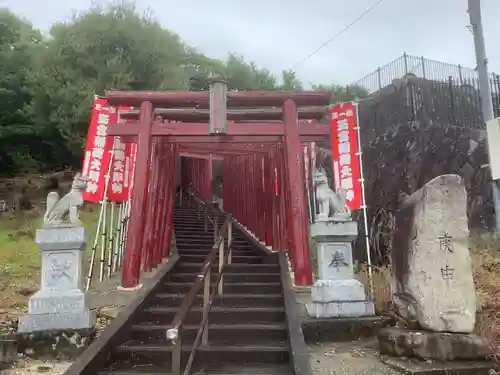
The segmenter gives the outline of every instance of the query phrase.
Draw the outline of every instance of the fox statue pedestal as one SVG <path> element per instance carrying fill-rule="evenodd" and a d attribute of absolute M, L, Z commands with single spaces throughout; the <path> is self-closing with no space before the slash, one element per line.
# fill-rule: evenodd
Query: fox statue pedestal
<path fill-rule="evenodd" d="M 351 317 L 374 316 L 374 304 L 367 300 L 364 285 L 354 278 L 352 255 L 352 242 L 357 238 L 357 223 L 353 221 L 319 221 L 311 225 L 311 234 L 317 245 L 317 255 L 319 279 L 311 289 L 311 303 L 306 305 L 307 312 L 310 316 L 318 318 L 335 317 Z"/>
<path fill-rule="evenodd" d="M 49 330 L 80 329 L 92 328 L 95 323 L 95 312 L 91 313 L 88 307 L 87 299 L 82 289 L 83 253 L 86 244 L 84 227 L 66 227 L 39 229 L 36 234 L 36 241 L 42 250 L 41 286 L 39 291 L 29 298 L 28 315 L 19 318 L 19 332 L 32 332 Z"/>
<path fill-rule="evenodd" d="M 28 314 L 20 317 L 18 328 L 19 344 L 22 349 L 30 348 L 40 355 L 49 352 L 67 352 L 69 357 L 77 356 L 90 341 L 96 320 L 96 312 L 90 310 L 86 294 L 83 289 L 83 255 L 86 243 L 86 234 L 78 215 L 78 208 L 83 201 L 82 194 L 86 186 L 85 179 L 77 173 L 70 192 L 62 198 L 55 192 L 50 193 L 47 200 L 47 211 L 44 216 L 44 226 L 36 231 L 36 243 L 41 248 L 42 260 L 40 290 L 29 298 Z"/>

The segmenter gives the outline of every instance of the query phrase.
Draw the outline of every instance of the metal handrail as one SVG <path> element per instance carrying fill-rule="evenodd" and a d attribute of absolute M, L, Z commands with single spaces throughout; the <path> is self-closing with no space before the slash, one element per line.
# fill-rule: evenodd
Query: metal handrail
<path fill-rule="evenodd" d="M 226 264 L 231 264 L 232 258 L 232 218 L 231 214 L 226 214 L 223 225 L 218 232 L 218 216 L 215 216 L 214 229 L 214 245 L 205 260 L 197 276 L 191 289 L 184 299 L 177 313 L 172 322 L 171 328 L 166 331 L 166 338 L 172 341 L 174 348 L 172 358 L 172 375 L 178 375 L 189 375 L 194 358 L 201 341 L 205 346 L 208 342 L 208 331 L 207 327 L 208 319 L 208 315 L 211 309 L 213 298 L 216 293 L 223 295 L 223 273 Z M 198 293 L 202 285 L 204 286 L 203 301 L 203 314 L 202 321 L 198 329 L 196 338 L 184 371 L 181 370 L 182 352 L 182 332 L 184 321 L 191 309 Z M 219 254 L 219 270 L 217 280 L 212 291 L 210 291 L 212 269 L 212 264 L 218 252 Z M 207 207 L 205 203 L 194 196 L 193 192 L 188 192 L 198 205 L 204 204 L 205 218 L 208 217 Z M 228 251 L 224 252 L 224 247 L 226 238 L 228 243 Z M 205 220 L 205 230 L 207 230 L 207 223 Z"/>
<path fill-rule="evenodd" d="M 214 298 L 216 294 L 222 294 L 222 291 L 218 288 L 223 286 L 222 282 L 224 269 L 219 273 L 217 279 L 211 292 L 208 301 L 206 308 L 206 314 L 203 315 L 202 321 L 197 331 L 197 335 L 193 344 L 193 347 L 191 352 L 183 375 L 189 375 L 198 348 L 200 344 L 200 339 L 204 340 L 203 339 L 204 335 L 207 335 L 204 341 L 208 341 L 208 331 L 207 327 L 209 313 L 210 313 Z M 228 264 L 230 256 L 230 252 L 229 251 L 224 254 L 224 265 Z M 206 342 L 203 343 L 206 344 Z"/>

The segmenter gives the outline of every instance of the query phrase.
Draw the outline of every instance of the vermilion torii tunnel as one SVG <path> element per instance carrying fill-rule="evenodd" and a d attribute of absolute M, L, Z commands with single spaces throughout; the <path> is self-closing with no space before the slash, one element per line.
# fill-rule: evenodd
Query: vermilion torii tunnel
<path fill-rule="evenodd" d="M 139 285 L 141 270 L 148 271 L 169 257 L 173 228 L 173 218 L 177 184 L 186 189 L 190 186 L 199 198 L 208 202 L 212 202 L 212 162 L 220 159 L 223 167 L 222 199 L 224 211 L 231 213 L 237 221 L 274 251 L 287 251 L 294 271 L 296 285 L 312 285 L 312 275 L 309 251 L 308 217 L 304 167 L 301 145 L 313 142 L 320 145 L 328 140 L 330 127 L 309 121 L 320 119 L 325 115 L 329 101 L 329 93 L 307 92 L 265 92 L 259 91 L 237 92 L 227 91 L 223 81 L 213 81 L 209 91 L 191 92 L 143 92 L 109 91 L 106 96 L 109 104 L 116 106 L 131 106 L 141 109 L 121 111 L 119 123 L 108 126 L 108 136 L 118 136 L 137 143 L 137 150 L 133 196 L 125 248 L 122 284 L 123 289 L 137 289 Z M 181 178 L 176 177 L 181 169 Z"/>

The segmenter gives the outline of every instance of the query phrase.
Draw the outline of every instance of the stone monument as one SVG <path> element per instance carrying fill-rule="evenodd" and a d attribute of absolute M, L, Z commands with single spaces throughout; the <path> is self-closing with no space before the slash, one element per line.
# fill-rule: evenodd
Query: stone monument
<path fill-rule="evenodd" d="M 56 191 L 48 194 L 46 210 L 43 227 L 36 232 L 36 242 L 42 250 L 42 265 L 40 290 L 29 299 L 28 314 L 19 319 L 18 333 L 26 333 L 57 330 L 69 330 L 90 329 L 94 326 L 96 319 L 95 313 L 89 310 L 87 300 L 83 288 L 83 255 L 86 242 L 85 230 L 79 218 L 78 208 L 83 202 L 83 193 L 86 187 L 86 178 L 76 173 L 70 192 L 61 198 Z"/>
<path fill-rule="evenodd" d="M 381 352 L 393 355 L 401 355 L 443 360 L 483 358 L 488 350 L 484 340 L 471 334 L 474 330 L 476 318 L 476 298 L 468 242 L 469 237 L 466 207 L 466 191 L 460 176 L 456 175 L 442 175 L 432 180 L 404 201 L 396 215 L 396 230 L 393 237 L 392 254 L 393 278 L 392 282 L 393 300 L 400 316 L 419 325 L 419 330 L 392 329 L 380 331 L 379 340 Z"/>
<path fill-rule="evenodd" d="M 311 235 L 317 244 L 317 255 L 319 278 L 311 290 L 311 303 L 306 305 L 307 312 L 310 316 L 318 318 L 331 317 L 351 317 L 374 316 L 374 304 L 367 300 L 364 285 L 358 280 L 354 278 L 354 272 L 352 256 L 352 243 L 357 237 L 357 223 L 351 219 L 351 213 L 346 203 L 346 196 L 344 191 L 334 192 L 329 188 L 325 170 L 315 170 L 314 177 L 317 186 L 316 197 L 319 208 L 316 222 L 311 225 Z"/>

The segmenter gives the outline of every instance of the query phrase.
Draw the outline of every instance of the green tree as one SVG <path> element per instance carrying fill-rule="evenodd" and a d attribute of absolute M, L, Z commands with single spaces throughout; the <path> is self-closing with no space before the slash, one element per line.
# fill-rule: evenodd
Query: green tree
<path fill-rule="evenodd" d="M 276 78 L 266 69 L 260 69 L 253 63 L 246 63 L 242 57 L 234 54 L 230 54 L 225 62 L 224 66 L 225 70 L 223 75 L 227 81 L 229 90 L 275 90 L 277 86 L 276 83 Z"/>
<path fill-rule="evenodd" d="M 280 85 L 273 74 L 251 62 L 246 62 L 242 56 L 230 53 L 224 61 L 210 58 L 182 42 L 176 34 L 164 29 L 150 16 L 139 14 L 133 4 L 125 1 L 115 5 L 93 8 L 74 17 L 70 22 L 52 25 L 50 37 L 44 40 L 39 31 L 7 10 L 0 10 L 0 173 L 20 171 L 28 169 L 58 169 L 68 166 L 79 167 L 89 122 L 91 105 L 94 94 L 103 94 L 110 89 L 133 90 L 206 90 L 211 76 L 221 76 L 227 81 L 229 90 L 281 90 L 292 91 L 303 90 L 303 86 L 294 71 L 282 71 Z M 366 91 L 358 87 L 346 87 L 335 85 L 317 85 L 313 89 L 332 91 L 332 103 L 366 97 Z"/>
<path fill-rule="evenodd" d="M 223 62 L 219 60 L 209 58 L 206 56 L 200 53 L 195 49 L 190 47 L 186 47 L 184 61 L 182 68 L 183 68 L 183 73 L 188 79 L 189 90 L 194 91 L 198 91 L 207 90 L 209 82 L 211 76 L 220 76 L 225 77 L 225 67 Z"/>
<path fill-rule="evenodd" d="M 296 76 L 296 73 L 290 70 L 283 70 L 282 73 L 282 80 L 283 82 L 281 86 L 280 85 L 280 90 L 287 91 L 302 91 L 303 89 L 302 83 L 300 81 Z"/>
<path fill-rule="evenodd" d="M 190 76 L 189 83 L 190 90 L 207 90 L 211 76 L 219 76 L 226 80 L 229 90 L 277 90 L 276 79 L 267 69 L 260 69 L 253 63 L 246 63 L 243 57 L 234 54 L 230 54 L 226 61 L 211 59 L 198 53 L 194 49 L 189 49 L 186 57 L 185 72 Z"/>
<path fill-rule="evenodd" d="M 34 169 L 38 167 L 32 152 L 36 154 L 37 148 L 38 132 L 33 120 L 31 103 L 33 95 L 33 75 L 35 56 L 41 42 L 41 34 L 26 21 L 21 19 L 6 9 L 0 9 L 0 173 L 10 173 L 20 169 Z"/>
<path fill-rule="evenodd" d="M 140 16 L 132 4 L 127 3 L 104 8 L 94 8 L 83 14 L 75 17 L 70 23 L 54 25 L 50 31 L 51 37 L 41 57 L 41 69 L 38 76 L 38 87 L 35 104 L 38 115 L 38 122 L 42 122 L 59 133 L 65 140 L 66 148 L 72 152 L 75 161 L 81 159 L 84 142 L 89 122 L 90 108 L 94 93 L 101 94 L 110 89 L 137 90 L 173 90 L 187 88 L 187 79 L 184 75 L 182 65 L 185 55 L 185 47 L 177 35 L 165 30 L 154 20 L 146 16 Z"/>
<path fill-rule="evenodd" d="M 362 99 L 368 97 L 368 91 L 364 88 L 360 86 L 354 85 L 345 86 L 333 84 L 329 85 L 320 84 L 318 85 L 313 85 L 312 88 L 315 91 L 327 91 L 331 93 L 331 98 L 330 103 L 334 104 L 342 102 L 347 102 Z"/>

